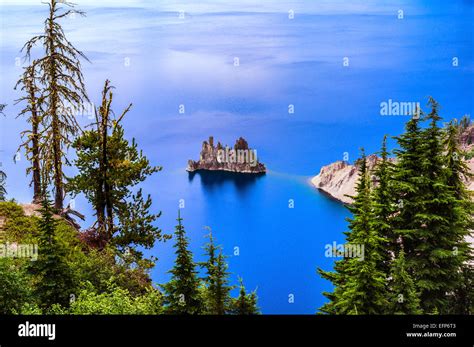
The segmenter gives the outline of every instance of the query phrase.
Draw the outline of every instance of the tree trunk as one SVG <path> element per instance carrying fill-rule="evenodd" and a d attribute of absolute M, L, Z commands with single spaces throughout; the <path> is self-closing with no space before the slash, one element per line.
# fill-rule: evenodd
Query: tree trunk
<path fill-rule="evenodd" d="M 60 135 L 60 131 L 56 111 L 57 113 L 55 105 L 53 108 L 55 116 L 54 116 L 52 121 L 53 141 L 53 155 L 54 175 L 55 197 L 55 208 L 58 210 L 62 210 L 63 206 L 63 193 L 62 170 L 61 154 Z"/>
<path fill-rule="evenodd" d="M 108 181 L 107 172 L 108 167 L 107 146 L 108 131 L 109 111 L 109 107 L 108 104 L 104 111 L 104 116 L 102 120 L 103 121 L 102 128 L 102 161 L 103 165 L 102 170 L 102 176 L 104 179 L 104 190 L 105 202 L 107 214 L 107 222 L 106 220 L 109 240 L 113 237 L 113 211 L 111 199 L 110 194 L 110 186 Z"/>
<path fill-rule="evenodd" d="M 61 131 L 59 121 L 58 109 L 57 108 L 59 100 L 57 87 L 56 74 L 55 47 L 53 34 L 54 12 L 54 7 L 55 3 L 53 0 L 53 7 L 50 13 L 49 24 L 49 35 L 48 40 L 50 59 L 50 75 L 51 77 L 49 89 L 50 95 L 50 115 L 52 119 L 53 155 L 53 165 L 54 173 L 53 171 L 55 191 L 55 209 L 62 210 L 63 206 L 63 191 L 61 151 Z"/>
<path fill-rule="evenodd" d="M 38 113 L 34 88 L 34 83 L 30 91 L 32 123 L 32 151 L 33 159 L 32 157 L 33 177 L 33 186 L 34 192 L 33 199 L 33 203 L 40 203 L 42 200 L 41 177 L 40 169 L 39 146 L 39 124 L 40 122 Z"/>
<path fill-rule="evenodd" d="M 103 162 L 102 152 L 99 158 L 99 173 L 100 171 L 98 186 L 97 193 L 96 210 L 97 218 L 98 230 L 100 234 L 104 235 L 107 240 L 109 239 L 105 217 L 105 208 L 106 206 L 104 192 L 104 182 L 105 176 L 102 174 L 104 165 Z M 97 132 L 99 136 L 100 149 L 102 149 L 103 144 L 102 127 L 102 121 L 97 124 Z M 104 115 L 99 115 L 102 117 Z"/>

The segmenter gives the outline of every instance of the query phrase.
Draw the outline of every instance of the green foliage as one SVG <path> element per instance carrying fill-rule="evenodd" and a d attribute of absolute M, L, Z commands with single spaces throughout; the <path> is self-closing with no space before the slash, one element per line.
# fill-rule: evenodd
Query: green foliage
<path fill-rule="evenodd" d="M 421 211 L 421 201 L 418 199 L 420 186 L 424 178 L 420 169 L 420 161 L 423 156 L 421 132 L 418 117 L 414 117 L 407 122 L 405 129 L 405 133 L 400 136 L 395 138 L 398 142 L 399 148 L 394 151 L 397 158 L 397 163 L 394 169 L 392 180 L 392 193 L 397 206 L 392 221 L 392 226 L 397 237 L 401 239 L 408 249 L 414 249 L 409 245 L 414 242 L 420 223 L 418 212 Z"/>
<path fill-rule="evenodd" d="M 474 158 L 474 147 L 472 148 L 471 149 L 471 150 L 465 153 L 465 160 L 469 160 L 473 158 Z"/>
<path fill-rule="evenodd" d="M 148 273 L 140 268 L 130 268 L 125 264 L 116 262 L 115 252 L 109 248 L 102 250 L 89 249 L 85 252 L 82 251 L 74 252 L 71 259 L 71 267 L 75 277 L 75 282 L 90 282 L 98 293 L 107 291 L 110 284 L 110 280 L 113 279 L 114 284 L 121 288 L 126 289 L 131 295 L 135 296 L 140 295 L 152 288 L 151 281 Z"/>
<path fill-rule="evenodd" d="M 333 293 L 323 293 L 331 300 L 320 308 L 321 312 L 331 314 L 362 314 L 385 313 L 408 314 L 422 313 L 429 314 L 464 313 L 472 311 L 472 268 L 469 264 L 472 260 L 472 249 L 466 239 L 473 227 L 473 203 L 465 185 L 469 170 L 464 161 L 466 155 L 460 148 L 460 133 L 471 124 L 464 118 L 460 124 L 454 120 L 443 129 L 439 126 L 438 104 L 430 97 L 429 104 L 432 110 L 422 118 L 415 116 L 407 122 L 404 134 L 396 138 L 399 147 L 393 151 L 396 157 L 393 165 L 388 159 L 388 153 L 384 139 L 379 161 L 374 169 L 375 186 L 371 188 L 364 156 L 359 162 L 359 179 L 353 204 L 350 209 L 354 217 L 348 221 L 350 232 L 346 234 L 348 243 L 365 244 L 365 258 L 359 265 L 355 259 L 342 259 L 335 263 L 334 272 L 318 270 L 321 276 L 331 281 L 335 286 Z M 421 122 L 429 123 L 422 128 Z"/>
<path fill-rule="evenodd" d="M 92 286 L 95 293 L 107 293 L 112 286 L 126 290 L 132 298 L 142 296 L 153 289 L 148 273 L 139 268 L 132 268 L 125 264 L 116 261 L 115 252 L 108 247 L 101 251 L 89 248 L 79 240 L 77 231 L 63 220 L 55 216 L 54 220 L 55 226 L 55 235 L 54 239 L 60 246 L 62 255 L 61 259 L 66 261 L 69 268 L 73 283 L 82 283 L 89 282 Z M 2 202 L 0 206 L 0 216 L 5 218 L 4 233 L 5 239 L 10 242 L 29 243 L 40 243 L 42 232 L 40 228 L 42 222 L 40 218 L 32 216 L 26 216 L 20 206 L 12 202 Z M 32 261 L 29 266 L 24 263 L 22 267 L 16 260 L 14 263 L 18 273 L 23 275 L 28 285 L 23 288 L 30 288 L 31 295 L 25 297 L 19 290 L 18 302 L 23 304 L 14 307 L 14 313 L 27 314 L 58 313 L 57 309 L 65 310 L 63 306 L 55 304 L 48 306 L 40 296 L 34 285 L 40 282 L 40 276 L 32 270 L 39 265 Z M 77 290 L 68 292 L 68 301 L 72 295 L 78 296 Z M 29 271 L 22 271 L 26 267 Z"/>
<path fill-rule="evenodd" d="M 0 314 L 11 314 L 21 310 L 22 307 L 32 299 L 32 295 L 28 275 L 25 271 L 22 262 L 12 260 L 14 259 L 0 257 Z"/>
<path fill-rule="evenodd" d="M 386 275 L 381 268 L 385 258 L 382 249 L 387 240 L 379 236 L 378 230 L 373 227 L 381 225 L 374 222 L 375 218 L 371 192 L 371 182 L 367 166 L 367 161 L 363 151 L 362 157 L 359 161 L 359 178 L 356 188 L 356 194 L 353 198 L 354 204 L 348 207 L 354 216 L 349 221 L 350 232 L 346 233 L 347 246 L 363 248 L 364 252 L 362 257 L 346 258 L 337 262 L 335 269 L 337 273 L 332 273 L 319 270 L 320 274 L 325 278 L 333 281 L 336 286 L 335 292 L 327 296 L 332 300 L 320 309 L 322 312 L 334 314 L 380 314 L 385 312 L 388 303 L 387 298 Z"/>
<path fill-rule="evenodd" d="M 459 314 L 472 315 L 474 312 L 474 269 L 472 264 L 465 263 L 462 267 L 459 276 L 460 280 L 454 292 L 449 295 L 449 307 L 446 313 L 449 314 Z"/>
<path fill-rule="evenodd" d="M 421 314 L 422 312 L 420 305 L 420 300 L 413 280 L 407 271 L 403 249 L 399 253 L 397 258 L 393 261 L 392 266 L 390 285 L 391 294 L 390 299 L 390 306 L 389 314 Z"/>
<path fill-rule="evenodd" d="M 3 237 L 10 242 L 42 244 L 49 239 L 48 235 L 53 235 L 51 225 L 54 225 L 54 236 L 44 252 L 40 251 L 38 261 L 25 263 L 24 261 L 5 259 L 5 263 L 10 262 L 15 270 L 4 267 L 0 271 L 9 271 L 7 275 L 2 275 L 10 289 L 0 289 L 0 293 L 10 297 L 13 301 L 4 300 L 10 313 L 19 314 L 120 314 L 150 314 L 173 313 L 168 301 L 152 285 L 147 271 L 143 268 L 130 266 L 127 262 L 118 261 L 115 250 L 108 246 L 101 250 L 91 248 L 81 241 L 79 232 L 64 220 L 56 215 L 51 215 L 51 210 L 39 218 L 35 216 L 26 216 L 22 207 L 13 202 L 0 202 L 0 215 L 5 220 Z M 193 270 L 192 282 L 186 275 L 180 276 L 181 280 L 165 285 L 169 288 L 174 288 L 176 293 L 182 290 L 173 284 L 181 284 L 180 288 L 184 288 L 191 283 L 195 299 L 193 308 L 188 307 L 189 311 L 201 314 L 234 313 L 243 312 L 258 313 L 256 292 L 242 294 L 237 300 L 230 297 L 230 291 L 233 287 L 229 285 L 226 260 L 219 247 L 206 244 L 207 261 L 201 265 L 212 271 L 206 271 L 207 275 L 202 281 L 197 277 L 196 265 L 192 261 L 192 253 L 184 252 L 186 260 L 190 260 Z M 75 286 L 71 289 L 65 289 L 61 281 L 57 287 L 50 286 L 52 279 L 62 268 L 73 283 L 87 283 L 79 291 Z M 55 299 L 49 289 L 65 290 L 61 300 Z M 180 245 L 187 250 L 187 241 L 182 228 L 182 234 Z M 54 266 L 55 271 L 48 271 L 48 265 L 60 262 L 59 266 Z M 174 269 L 189 269 L 189 266 L 178 266 Z M 175 303 L 181 308 L 179 294 Z M 47 275 L 44 281 L 39 271 Z M 188 271 L 177 271 L 177 275 Z M 183 265 L 183 257 L 178 257 Z M 67 306 L 72 298 L 72 305 Z"/>
<path fill-rule="evenodd" d="M 421 133 L 422 155 L 419 159 L 419 170 L 422 178 L 418 187 L 418 194 L 416 198 L 419 208 L 415 216 L 415 221 L 418 225 L 416 231 L 404 248 L 407 256 L 407 264 L 413 272 L 415 280 L 420 291 L 421 303 L 426 313 L 436 309 L 443 313 L 447 308 L 447 300 L 446 293 L 454 289 L 458 280 L 457 275 L 463 260 L 452 252 L 458 247 L 458 235 L 459 229 L 453 230 L 451 220 L 456 208 L 456 200 L 446 180 L 446 161 L 443 155 L 442 130 L 438 125 L 440 118 L 438 114 L 438 104 L 430 98 L 429 103 L 432 111 L 424 117 L 429 124 Z"/>
<path fill-rule="evenodd" d="M 227 271 L 228 266 L 226 261 L 226 257 L 222 253 L 222 247 L 214 245 L 214 239 L 211 232 L 208 236 L 210 241 L 205 246 L 205 254 L 207 257 L 207 261 L 200 264 L 206 271 L 207 276 L 203 279 L 206 287 L 205 296 L 205 305 L 206 314 L 223 315 L 229 311 L 231 303 L 230 291 L 234 288 L 229 285 L 229 274 Z"/>
<path fill-rule="evenodd" d="M 363 258 L 352 258 L 348 259 L 346 268 L 347 280 L 343 285 L 343 292 L 336 304 L 337 309 L 340 313 L 351 314 L 379 314 L 383 313 L 387 306 L 385 281 L 386 275 L 381 269 L 381 265 L 384 260 L 384 256 L 381 252 L 382 246 L 388 241 L 379 236 L 379 230 L 375 229 L 375 220 L 374 211 L 371 198 L 371 183 L 365 155 L 363 152 L 359 172 L 359 180 L 356 190 L 357 194 L 354 198 L 354 205 L 349 207 L 354 217 L 349 222 L 349 226 L 350 232 L 347 238 L 348 243 L 360 247 L 364 247 L 364 254 Z M 366 295 L 370 292 L 370 296 Z"/>
<path fill-rule="evenodd" d="M 52 208 L 47 198 L 42 201 L 41 217 L 39 224 L 38 246 L 39 250 L 38 259 L 31 264 L 29 268 L 30 272 L 34 275 L 34 294 L 40 300 L 42 309 L 48 309 L 54 304 L 59 304 L 65 306 L 69 304 L 70 297 L 74 292 L 75 287 L 73 279 L 73 274 L 67 260 L 67 249 L 56 236 L 57 223 L 52 214 Z"/>
<path fill-rule="evenodd" d="M 397 248 L 397 236 L 394 232 L 393 228 L 391 224 L 391 219 L 395 211 L 394 207 L 395 203 L 391 185 L 391 179 L 393 172 L 394 166 L 389 157 L 389 153 L 387 149 L 387 136 L 384 136 L 381 149 L 378 154 L 380 158 L 377 163 L 373 172 L 376 181 L 376 185 L 373 189 L 372 203 L 373 213 L 373 228 L 380 235 L 385 237 L 386 241 L 379 244 L 381 248 L 377 251 L 382 255 L 382 262 L 378 268 L 387 274 L 389 272 L 391 259 Z"/>
<path fill-rule="evenodd" d="M 137 193 L 131 196 L 131 201 L 128 201 L 118 214 L 119 220 L 119 225 L 116 234 L 113 238 L 112 243 L 121 252 L 130 251 L 131 259 L 146 268 L 152 267 L 152 262 L 143 260 L 143 253 L 136 248 L 136 246 L 141 246 L 148 249 L 152 248 L 156 241 L 164 241 L 170 239 L 171 235 L 163 235 L 160 229 L 152 224 L 160 217 L 161 213 L 155 214 L 150 213 L 152 200 L 149 194 L 145 200 L 142 193 L 142 189 L 139 189 Z"/>
<path fill-rule="evenodd" d="M 24 240 L 28 238 L 32 233 L 36 234 L 36 221 L 33 219 L 25 216 L 23 210 L 19 205 L 14 202 L 0 202 L 0 217 L 4 218 L 3 232 L 4 240 L 7 241 L 13 241 Z M 25 229 L 32 232 L 25 233 Z"/>
<path fill-rule="evenodd" d="M 111 106 L 113 98 L 109 81 L 106 81 L 102 96 L 102 104 L 98 110 L 95 123 L 91 125 L 94 129 L 86 131 L 74 141 L 73 146 L 77 152 L 75 163 L 80 173 L 68 180 L 67 189 L 74 194 L 84 193 L 93 206 L 96 212 L 96 219 L 95 228 L 102 239 L 111 244 L 122 254 L 131 255 L 135 261 L 140 261 L 143 254 L 136 247 L 152 248 L 155 241 L 167 239 L 153 223 L 159 218 L 160 214 L 151 214 L 150 210 L 152 202 L 150 196 L 144 197 L 141 189 L 134 195 L 132 188 L 143 181 L 150 175 L 161 170 L 161 167 L 151 167 L 148 159 L 138 149 L 134 139 L 130 142 L 125 139 L 124 129 L 119 123 L 129 110 L 131 105 L 116 119 L 111 119 Z"/>
<path fill-rule="evenodd" d="M 239 294 L 238 298 L 232 299 L 230 312 L 235 315 L 256 315 L 261 313 L 257 305 L 257 296 L 256 291 L 247 294 L 246 290 L 243 283 L 243 279 L 239 279 L 240 283 L 240 287 Z"/>
<path fill-rule="evenodd" d="M 175 252 L 176 256 L 175 265 L 173 269 L 168 272 L 172 275 L 170 281 L 162 286 L 165 296 L 165 312 L 169 314 L 201 314 L 203 311 L 203 300 L 200 288 L 201 282 L 197 275 L 196 265 L 193 259 L 193 254 L 188 248 L 189 242 L 185 232 L 179 212 L 178 213 L 178 224 L 175 229 Z"/>
<path fill-rule="evenodd" d="M 160 292 L 155 289 L 150 289 L 140 296 L 134 296 L 126 289 L 119 287 L 110 281 L 106 292 L 98 293 L 90 283 L 86 283 L 83 288 L 79 293 L 78 297 L 72 300 L 70 307 L 66 309 L 56 305 L 52 311 L 57 314 L 62 314 L 85 315 L 95 314 L 100 315 L 107 314 L 136 315 L 136 314 L 145 315 L 162 314 L 162 296 Z"/>
<path fill-rule="evenodd" d="M 473 285 L 474 273 L 472 265 L 473 257 L 471 246 L 467 241 L 467 236 L 474 227 L 473 223 L 474 207 L 470 192 L 466 188 L 465 183 L 466 179 L 472 178 L 469 168 L 464 160 L 466 153 L 459 147 L 461 133 L 470 126 L 470 118 L 464 117 L 459 123 L 455 120 L 450 122 L 445 129 L 444 144 L 445 151 L 444 155 L 446 170 L 446 181 L 451 193 L 454 197 L 454 201 L 449 207 L 449 213 L 447 216 L 450 234 L 446 236 L 452 243 L 453 250 L 452 255 L 453 261 L 451 265 L 459 270 L 455 273 L 454 286 L 453 292 L 451 292 L 444 310 L 445 313 L 466 314 L 472 314 L 474 303 L 474 289 Z"/>
<path fill-rule="evenodd" d="M 44 313 L 38 305 L 39 304 L 37 304 L 33 302 L 28 302 L 21 306 L 22 307 L 18 310 L 16 310 L 15 309 L 14 314 L 25 315 L 43 315 Z"/>

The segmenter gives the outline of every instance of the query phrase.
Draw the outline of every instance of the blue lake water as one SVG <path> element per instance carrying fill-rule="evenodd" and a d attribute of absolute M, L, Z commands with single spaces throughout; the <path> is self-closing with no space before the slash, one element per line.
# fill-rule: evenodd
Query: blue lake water
<path fill-rule="evenodd" d="M 197 260 L 201 260 L 206 225 L 210 227 L 228 255 L 233 282 L 242 277 L 248 289 L 258 288 L 259 304 L 264 313 L 314 313 L 325 300 L 321 293 L 332 287 L 316 274 L 316 267 L 331 268 L 334 259 L 324 257 L 324 245 L 342 241 L 349 214 L 343 206 L 321 194 L 308 184 L 308 179 L 319 172 L 321 166 L 343 158 L 346 151 L 351 162 L 357 158 L 359 147 L 364 146 L 368 152 L 377 151 L 384 134 L 396 135 L 402 131 L 406 116 L 380 116 L 380 103 L 390 100 L 425 103 L 430 94 L 442 104 L 441 114 L 447 118 L 460 117 L 473 111 L 473 1 L 267 1 L 263 2 L 210 0 L 198 3 L 178 5 L 173 1 L 123 3 L 105 1 L 100 9 L 92 1 L 78 2 L 87 12 L 87 18 L 69 18 L 63 23 L 70 40 L 88 56 L 92 63 L 84 62 L 84 75 L 91 100 L 98 103 L 105 78 L 111 79 L 116 88 L 114 102 L 117 113 L 132 101 L 134 105 L 125 123 L 129 136 L 135 138 L 153 164 L 163 165 L 163 171 L 150 178 L 142 187 L 154 198 L 154 207 L 164 213 L 157 223 L 165 232 L 172 233 L 180 199 L 184 199 L 185 207 L 181 212 Z M 23 119 L 14 119 L 20 107 L 13 102 L 20 94 L 12 89 L 22 68 L 17 64 L 23 42 L 40 30 L 45 8 L 40 6 L 14 6 L 3 4 L 0 8 L 1 31 L 0 62 L 0 101 L 7 103 L 6 118 L 0 118 L 0 159 L 7 174 L 9 196 L 23 202 L 31 200 L 24 159 L 15 165 L 11 159 L 20 142 L 18 133 L 26 127 Z M 185 171 L 187 159 L 198 159 L 202 141 L 211 136 L 231 146 L 239 136 L 245 137 L 269 170 L 266 176 L 248 180 L 225 176 L 194 175 L 191 179 Z M 174 259 L 172 243 L 158 245 L 149 253 L 160 258 L 151 275 L 156 283 L 167 281 Z M 92 212 L 80 196 L 75 206 L 83 212 Z M 295 114 L 288 114 L 288 105 L 294 105 Z M 294 20 L 287 18 L 290 10 L 295 12 Z M 83 125 L 89 121 L 85 115 L 79 119 Z M 294 303 L 288 303 L 289 295 L 294 295 Z M 289 199 L 294 200 L 294 208 L 289 208 Z M 342 66 L 346 56 L 350 66 Z M 452 66 L 453 58 L 457 58 L 458 66 Z M 396 18 L 402 8 L 403 19 Z M 185 114 L 177 112 L 184 105 Z M 239 256 L 233 255 L 238 246 Z"/>

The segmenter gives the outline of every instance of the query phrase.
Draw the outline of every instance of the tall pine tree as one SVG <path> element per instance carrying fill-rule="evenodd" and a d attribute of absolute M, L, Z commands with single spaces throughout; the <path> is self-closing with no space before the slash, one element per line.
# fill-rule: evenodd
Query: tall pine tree
<path fill-rule="evenodd" d="M 396 164 L 393 169 L 391 191 L 394 201 L 395 212 L 391 223 L 394 231 L 395 237 L 405 246 L 404 249 L 407 260 L 417 256 L 413 252 L 414 247 L 412 243 L 416 242 L 417 234 L 420 224 L 418 213 L 421 209 L 422 202 L 420 201 L 419 192 L 420 186 L 423 179 L 423 175 L 420 169 L 421 160 L 423 156 L 420 120 L 419 116 L 414 116 L 405 124 L 405 132 L 396 138 L 399 148 L 394 150 L 397 160 Z M 408 260 L 408 268 L 410 264 Z"/>
<path fill-rule="evenodd" d="M 363 254 L 359 254 L 358 257 L 347 257 L 337 262 L 335 268 L 336 274 L 319 270 L 320 274 L 325 278 L 331 280 L 336 287 L 333 293 L 327 296 L 331 301 L 323 306 L 320 310 L 325 313 L 338 314 L 380 314 L 385 312 L 388 303 L 387 299 L 386 274 L 379 268 L 384 258 L 380 252 L 382 245 L 387 240 L 380 236 L 374 228 L 374 219 L 372 202 L 371 185 L 365 153 L 362 149 L 362 156 L 358 163 L 359 171 L 359 178 L 356 188 L 356 194 L 353 198 L 354 203 L 349 208 L 353 216 L 349 221 L 349 230 L 347 234 L 345 248 L 363 250 Z"/>
<path fill-rule="evenodd" d="M 66 250 L 62 243 L 58 240 L 56 233 L 58 223 L 55 219 L 52 212 L 52 207 L 46 193 L 46 197 L 42 200 L 41 218 L 39 221 L 39 228 L 38 243 L 39 254 L 38 259 L 31 264 L 29 269 L 36 279 L 34 285 L 34 295 L 40 299 L 40 306 L 44 309 L 48 309 L 54 304 L 59 304 L 63 306 L 68 306 L 71 294 L 74 294 L 75 287 L 73 274 L 67 262 L 66 255 Z"/>
<path fill-rule="evenodd" d="M 380 254 L 382 254 L 383 262 L 379 268 L 388 274 L 390 267 L 390 263 L 397 249 L 398 241 L 392 227 L 391 222 L 394 212 L 394 203 L 392 195 L 391 187 L 393 164 L 390 159 L 387 147 L 387 136 L 384 136 L 381 149 L 379 153 L 379 159 L 375 167 L 374 172 L 376 179 L 376 185 L 373 190 L 373 212 L 374 214 L 373 227 L 379 235 L 387 239 L 387 242 L 381 244 Z"/>
<path fill-rule="evenodd" d="M 347 278 L 347 282 L 343 284 L 343 291 L 340 302 L 336 304 L 344 312 L 350 314 L 380 314 L 384 313 L 387 307 L 387 295 L 386 280 L 387 274 L 380 268 L 384 258 L 382 253 L 382 245 L 388 241 L 379 235 L 378 231 L 375 227 L 373 211 L 370 174 L 367 167 L 367 161 L 363 151 L 360 167 L 360 177 L 357 189 L 356 203 L 350 208 L 354 216 L 350 221 L 350 234 L 348 238 L 349 244 L 356 247 L 364 247 L 363 256 L 350 258 L 346 270 L 348 274 Z"/>
<path fill-rule="evenodd" d="M 206 313 L 210 314 L 223 315 L 229 311 L 231 299 L 230 292 L 233 288 L 233 287 L 229 285 L 229 273 L 227 272 L 228 266 L 226 258 L 222 253 L 222 247 L 214 245 L 214 239 L 211 231 L 209 234 L 209 241 L 205 247 L 205 254 L 207 257 L 207 261 L 199 265 L 205 268 L 207 276 L 203 279 L 206 286 Z"/>
<path fill-rule="evenodd" d="M 189 243 L 185 230 L 182 224 L 182 219 L 178 211 L 178 224 L 175 229 L 175 240 L 176 258 L 174 268 L 168 272 L 172 275 L 170 281 L 162 286 L 165 296 L 164 300 L 165 306 L 165 312 L 169 314 L 187 315 L 194 314 L 199 314 L 203 312 L 203 301 L 201 295 L 200 288 L 201 282 L 197 275 L 196 265 L 194 261 L 192 252 L 188 249 Z"/>
<path fill-rule="evenodd" d="M 441 118 L 438 114 L 438 103 L 430 97 L 429 102 L 431 110 L 424 119 L 428 122 L 428 127 L 421 132 L 421 159 L 419 163 L 419 167 L 422 177 L 419 187 L 417 199 L 420 203 L 419 208 L 416 212 L 417 230 L 410 243 L 410 248 L 404 247 L 407 251 L 407 259 L 412 270 L 414 278 L 420 291 L 421 303 L 425 313 L 439 312 L 444 313 L 448 308 L 448 302 L 446 293 L 453 292 L 459 280 L 458 274 L 463 260 L 455 253 L 460 251 L 460 242 L 466 231 L 453 226 L 453 214 L 457 213 L 456 208 L 456 199 L 446 179 L 449 170 L 446 166 L 446 161 L 444 156 L 443 133 L 438 124 Z"/>
<path fill-rule="evenodd" d="M 465 118 L 460 122 L 453 120 L 446 126 L 444 140 L 446 175 L 447 184 L 454 196 L 454 202 L 450 206 L 450 211 L 448 218 L 453 240 L 456 244 L 453 248 L 453 256 L 457 258 L 459 269 L 457 273 L 458 277 L 454 290 L 449 297 L 450 301 L 447 313 L 466 314 L 471 314 L 474 310 L 474 289 L 473 291 L 474 273 L 472 263 L 473 258 L 471 245 L 466 239 L 473 227 L 473 204 L 470 193 L 467 189 L 465 182 L 472 177 L 468 166 L 465 161 L 466 153 L 462 149 L 460 145 L 462 131 L 466 130 L 470 125 L 470 121 Z"/>

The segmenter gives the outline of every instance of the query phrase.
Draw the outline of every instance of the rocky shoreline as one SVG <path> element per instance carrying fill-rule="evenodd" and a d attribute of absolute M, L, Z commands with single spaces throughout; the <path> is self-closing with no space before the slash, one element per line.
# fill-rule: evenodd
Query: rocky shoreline
<path fill-rule="evenodd" d="M 322 167 L 319 174 L 310 179 L 312 185 L 330 197 L 345 204 L 351 204 L 353 199 L 349 197 L 356 194 L 355 188 L 359 177 L 357 164 L 353 165 L 345 161 L 339 161 Z M 373 170 L 379 159 L 376 155 L 372 154 L 372 155 L 367 156 L 367 163 L 369 170 Z"/>
<path fill-rule="evenodd" d="M 330 197 L 345 204 L 352 204 L 352 198 L 348 197 L 355 195 L 355 188 L 359 177 L 357 164 L 350 164 L 345 161 L 338 161 L 322 167 L 318 175 L 312 177 L 310 181 L 312 185 Z M 463 133 L 460 138 L 461 148 L 467 152 L 472 151 L 474 147 L 474 126 L 469 126 Z M 466 183 L 468 189 L 474 192 L 474 158 L 470 158 L 466 162 L 473 176 Z M 380 159 L 374 154 L 367 156 L 367 161 L 368 169 L 372 170 Z"/>
<path fill-rule="evenodd" d="M 266 166 L 258 161 L 257 151 L 249 147 L 247 141 L 241 137 L 236 142 L 234 147 L 224 146 L 219 142 L 214 146 L 214 139 L 211 135 L 208 141 L 203 142 L 199 160 L 197 161 L 189 160 L 186 170 L 191 173 L 198 171 L 223 171 L 244 174 L 266 174 Z"/>

